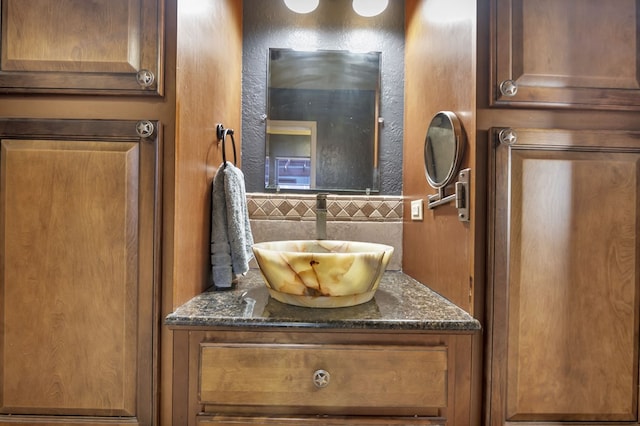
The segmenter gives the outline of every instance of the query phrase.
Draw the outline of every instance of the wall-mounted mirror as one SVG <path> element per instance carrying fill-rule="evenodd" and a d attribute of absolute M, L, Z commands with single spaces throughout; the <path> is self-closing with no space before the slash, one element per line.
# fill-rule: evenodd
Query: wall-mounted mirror
<path fill-rule="evenodd" d="M 424 159 L 425 173 L 428 183 L 434 188 L 438 190 L 437 194 L 428 196 L 428 207 L 431 209 L 454 200 L 459 211 L 459 219 L 464 222 L 469 220 L 468 208 L 469 204 L 469 193 L 468 189 L 470 170 L 466 169 L 458 172 L 462 159 L 466 143 L 466 139 L 459 120 L 453 112 L 447 111 L 439 111 L 432 119 L 429 125 L 424 145 Z M 447 189 L 454 181 L 457 175 L 458 179 L 455 183 L 455 193 L 447 195 Z"/>
<path fill-rule="evenodd" d="M 304 51 L 289 49 L 269 48 L 265 165 L 265 188 L 272 189 L 349 190 L 354 191 L 377 192 L 379 187 L 378 176 L 378 125 L 380 90 L 380 52 L 363 53 L 333 50 Z M 300 165 L 294 168 L 292 164 Z"/>
<path fill-rule="evenodd" d="M 464 150 L 464 141 L 460 123 L 457 117 L 454 113 L 447 111 L 440 111 L 433 117 L 429 126 L 425 140 L 424 149 L 425 174 L 430 185 L 434 188 L 438 189 L 450 184 L 460 164 Z"/>

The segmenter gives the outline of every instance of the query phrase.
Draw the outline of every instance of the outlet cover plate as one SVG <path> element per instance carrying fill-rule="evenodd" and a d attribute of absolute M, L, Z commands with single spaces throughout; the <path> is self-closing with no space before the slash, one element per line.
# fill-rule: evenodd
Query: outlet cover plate
<path fill-rule="evenodd" d="M 422 198 L 417 200 L 412 200 L 411 203 L 411 220 L 414 221 L 422 221 L 423 219 L 423 202 Z"/>

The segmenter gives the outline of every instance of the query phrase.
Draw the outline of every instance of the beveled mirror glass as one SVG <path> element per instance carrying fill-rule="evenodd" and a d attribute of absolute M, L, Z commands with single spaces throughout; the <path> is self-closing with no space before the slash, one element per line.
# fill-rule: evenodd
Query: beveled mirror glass
<path fill-rule="evenodd" d="M 435 189 L 443 188 L 451 183 L 455 176 L 460 165 L 465 144 L 460 123 L 455 114 L 449 111 L 439 111 L 433 118 L 428 128 L 424 146 L 424 154 L 425 172 L 428 183 Z"/>
<path fill-rule="evenodd" d="M 303 51 L 291 49 L 269 48 L 268 59 L 267 109 L 265 152 L 265 189 L 275 189 L 374 192 L 379 191 L 378 150 L 378 127 L 380 88 L 380 52 L 362 53 L 338 50 Z"/>

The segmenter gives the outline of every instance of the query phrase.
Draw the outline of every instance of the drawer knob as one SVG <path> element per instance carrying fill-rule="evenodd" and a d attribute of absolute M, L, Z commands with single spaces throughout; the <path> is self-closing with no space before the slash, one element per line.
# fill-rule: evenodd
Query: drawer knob
<path fill-rule="evenodd" d="M 517 141 L 518 137 L 517 132 L 511 128 L 506 128 L 501 130 L 498 134 L 498 137 L 501 144 L 509 146 L 513 145 L 518 142 Z"/>
<path fill-rule="evenodd" d="M 516 95 L 518 90 L 518 86 L 517 83 L 512 80 L 505 80 L 500 84 L 499 88 L 502 95 L 511 97 Z"/>
<path fill-rule="evenodd" d="M 150 121 L 146 120 L 141 120 L 143 121 L 138 121 L 136 125 L 136 131 L 138 135 L 142 138 L 147 138 L 153 135 L 155 128 L 154 124 Z"/>
<path fill-rule="evenodd" d="M 148 88 L 152 86 L 155 80 L 155 76 L 154 73 L 148 70 L 144 69 L 141 70 L 136 73 L 136 79 L 139 85 L 143 88 Z"/>
<path fill-rule="evenodd" d="M 328 371 L 320 369 L 321 370 L 316 370 L 313 375 L 313 381 L 314 385 L 318 388 L 323 388 L 328 386 L 330 381 L 330 374 Z"/>

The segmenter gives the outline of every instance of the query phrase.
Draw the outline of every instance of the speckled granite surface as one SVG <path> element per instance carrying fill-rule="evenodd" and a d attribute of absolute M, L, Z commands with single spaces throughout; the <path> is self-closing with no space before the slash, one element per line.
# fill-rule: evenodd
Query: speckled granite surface
<path fill-rule="evenodd" d="M 373 300 L 353 307 L 325 309 L 298 307 L 281 303 L 270 297 L 258 270 L 252 269 L 240 282 L 235 289 L 223 292 L 209 291 L 197 296 L 166 317 L 165 324 L 171 327 L 255 327 L 344 329 L 373 330 L 432 330 L 473 332 L 480 329 L 480 323 L 466 312 L 449 301 L 401 272 L 386 272 Z"/>

